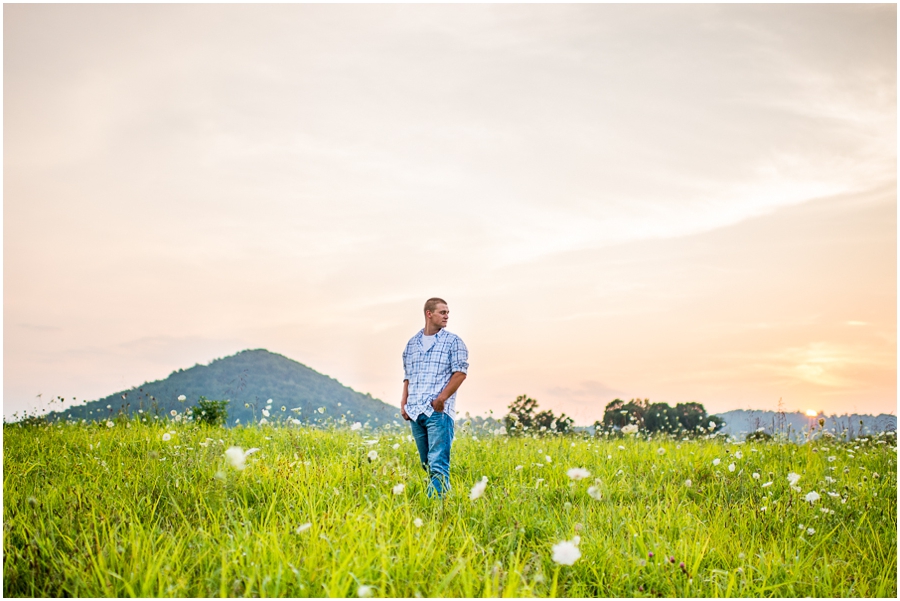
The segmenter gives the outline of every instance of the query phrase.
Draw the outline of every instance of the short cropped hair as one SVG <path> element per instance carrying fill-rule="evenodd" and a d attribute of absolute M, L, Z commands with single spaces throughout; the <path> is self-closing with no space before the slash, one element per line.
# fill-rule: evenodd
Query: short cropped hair
<path fill-rule="evenodd" d="M 429 311 L 434 312 L 438 304 L 443 304 L 447 305 L 446 301 L 438 297 L 434 297 L 427 300 L 424 306 L 424 313 Z"/>

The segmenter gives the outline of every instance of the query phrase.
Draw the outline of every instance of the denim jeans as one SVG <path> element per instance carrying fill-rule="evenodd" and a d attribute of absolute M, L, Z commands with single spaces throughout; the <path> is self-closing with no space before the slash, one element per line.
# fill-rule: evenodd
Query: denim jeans
<path fill-rule="evenodd" d="M 427 471 L 430 477 L 430 481 L 427 491 L 428 498 L 435 494 L 441 499 L 450 489 L 449 476 L 450 450 L 454 435 L 454 420 L 445 413 L 434 411 L 430 417 L 420 414 L 417 419 L 411 422 L 411 429 L 423 468 Z"/>

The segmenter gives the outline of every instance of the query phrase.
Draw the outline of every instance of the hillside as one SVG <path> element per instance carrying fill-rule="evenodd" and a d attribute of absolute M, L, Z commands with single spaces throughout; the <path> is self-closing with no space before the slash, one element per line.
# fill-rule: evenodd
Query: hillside
<path fill-rule="evenodd" d="M 721 431 L 742 440 L 746 434 L 761 428 L 768 434 L 779 432 L 790 432 L 791 439 L 796 440 L 802 439 L 813 423 L 818 427 L 817 418 L 811 418 L 803 413 L 795 412 L 781 414 L 773 411 L 749 410 L 735 410 L 716 414 L 724 420 L 726 425 Z M 843 414 L 845 415 L 819 416 L 825 418 L 825 430 L 838 434 L 845 431 L 849 438 L 887 431 L 896 431 L 897 419 L 895 415 L 881 414 L 877 416 L 856 414 Z"/>
<path fill-rule="evenodd" d="M 394 419 L 398 409 L 366 394 L 359 393 L 333 379 L 287 357 L 261 349 L 245 351 L 201 365 L 175 371 L 168 378 L 114 393 L 106 397 L 50 415 L 50 419 L 97 419 L 121 411 L 167 414 L 172 410 L 182 413 L 202 396 L 211 399 L 229 400 L 229 426 L 239 419 L 243 424 L 259 419 L 268 399 L 272 399 L 272 418 L 291 417 L 305 421 L 323 417 L 316 409 L 325 407 L 324 416 L 337 416 L 349 412 L 348 418 L 365 422 L 370 419 L 375 423 Z M 187 397 L 185 402 L 178 402 L 179 394 Z"/>

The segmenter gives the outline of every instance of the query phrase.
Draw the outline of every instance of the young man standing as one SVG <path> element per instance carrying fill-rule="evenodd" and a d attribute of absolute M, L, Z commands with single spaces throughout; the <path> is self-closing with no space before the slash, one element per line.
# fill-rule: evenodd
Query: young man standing
<path fill-rule="evenodd" d="M 404 382 L 400 413 L 409 421 L 423 468 L 429 473 L 430 481 L 427 493 L 430 498 L 434 493 L 441 499 L 450 488 L 449 481 L 450 449 L 454 435 L 455 401 L 457 390 L 466 377 L 468 366 L 468 351 L 462 340 L 457 336 L 445 330 L 449 315 L 447 303 L 441 298 L 431 298 L 424 304 L 425 327 L 410 339 L 403 353 Z"/>

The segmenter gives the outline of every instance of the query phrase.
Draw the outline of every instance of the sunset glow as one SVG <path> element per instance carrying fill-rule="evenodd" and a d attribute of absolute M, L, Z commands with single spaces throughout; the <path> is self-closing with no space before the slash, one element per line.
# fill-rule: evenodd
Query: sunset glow
<path fill-rule="evenodd" d="M 8 4 L 4 6 L 4 415 L 38 406 L 57 396 L 89 401 L 243 349 L 267 348 L 394 405 L 401 399 L 403 345 L 423 325 L 422 304 L 432 295 L 449 300 L 449 326 L 470 348 L 470 372 L 457 401 L 459 412 L 499 415 L 521 393 L 590 425 L 613 398 L 702 403 L 712 413 L 741 408 L 797 410 L 809 402 L 827 413 L 896 411 L 896 4 L 720 5 L 318 5 Z"/>

